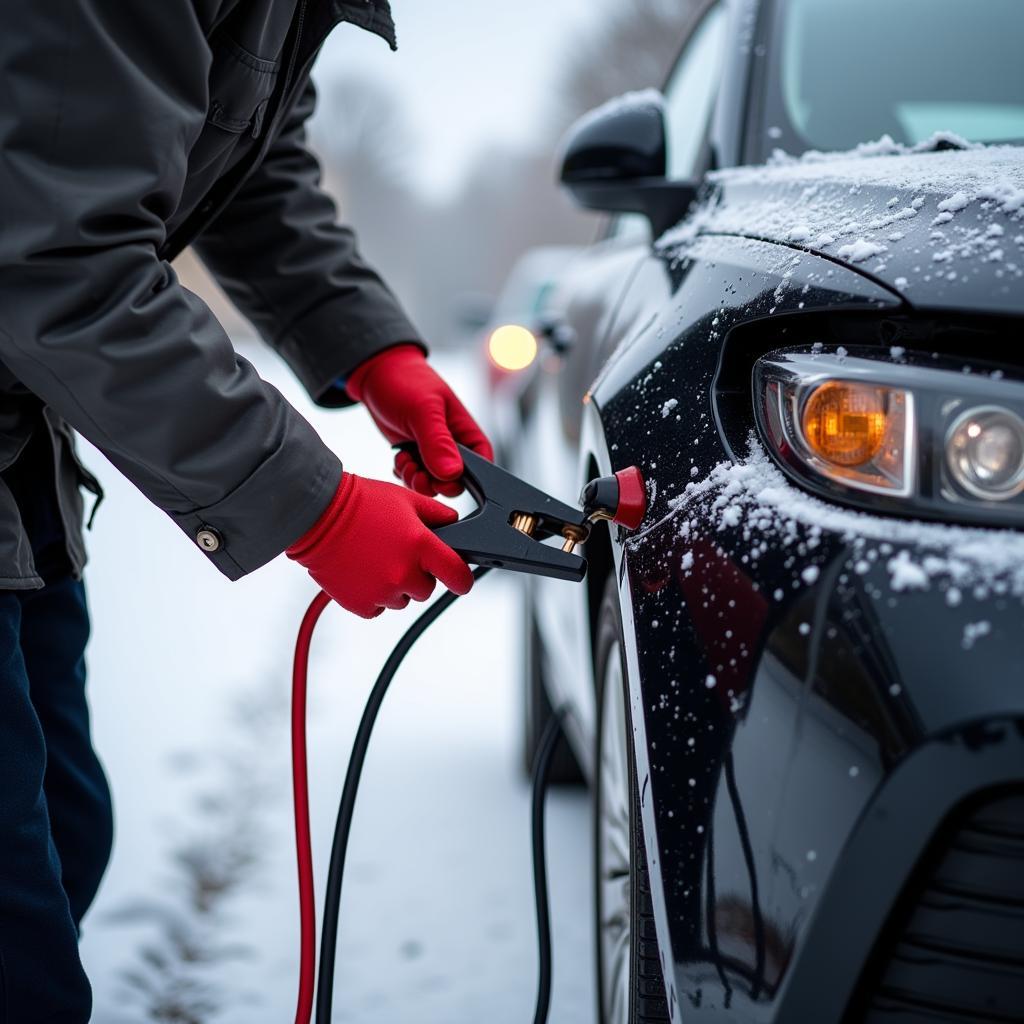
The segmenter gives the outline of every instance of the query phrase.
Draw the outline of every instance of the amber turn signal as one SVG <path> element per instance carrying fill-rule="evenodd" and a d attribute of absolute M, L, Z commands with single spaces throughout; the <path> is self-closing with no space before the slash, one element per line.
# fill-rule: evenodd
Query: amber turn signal
<path fill-rule="evenodd" d="M 888 423 L 888 389 L 850 381 L 829 381 L 816 386 L 805 401 L 802 417 L 803 434 L 811 451 L 833 465 L 848 467 L 861 466 L 873 459 L 879 452 L 885 439 Z"/>

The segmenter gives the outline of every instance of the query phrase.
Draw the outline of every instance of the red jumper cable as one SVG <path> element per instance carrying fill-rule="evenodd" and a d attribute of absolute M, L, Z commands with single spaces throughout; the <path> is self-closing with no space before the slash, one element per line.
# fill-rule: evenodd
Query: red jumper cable
<path fill-rule="evenodd" d="M 300 918 L 300 973 L 298 999 L 295 1018 L 296 1024 L 309 1024 L 312 1013 L 315 985 L 316 943 L 316 920 L 309 810 L 306 738 L 306 708 L 308 665 L 311 639 L 317 622 L 330 601 L 327 594 L 320 590 L 305 613 L 298 633 L 293 664 L 291 726 L 294 816 L 298 875 Z"/>

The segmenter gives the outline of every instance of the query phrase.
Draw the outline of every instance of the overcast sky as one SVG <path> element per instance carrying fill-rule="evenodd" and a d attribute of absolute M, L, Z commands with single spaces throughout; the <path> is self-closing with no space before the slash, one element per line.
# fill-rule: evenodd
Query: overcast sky
<path fill-rule="evenodd" d="M 476 149 L 491 141 L 527 141 L 544 111 L 545 97 L 557 80 L 562 58 L 576 36 L 604 4 L 589 0 L 392 0 L 399 38 L 399 51 L 393 54 L 381 39 L 344 25 L 335 30 L 318 61 L 317 78 L 325 84 L 334 75 L 358 72 L 392 87 L 401 102 L 417 141 L 420 165 L 415 177 L 431 195 L 442 196 L 455 184 Z"/>

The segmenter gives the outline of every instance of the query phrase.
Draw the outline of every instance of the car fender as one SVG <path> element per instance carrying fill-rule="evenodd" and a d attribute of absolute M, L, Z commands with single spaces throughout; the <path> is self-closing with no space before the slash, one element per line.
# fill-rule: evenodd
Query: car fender
<path fill-rule="evenodd" d="M 662 698 L 664 679 L 644 677 L 642 653 L 665 645 L 665 634 L 643 605 L 652 597 L 640 575 L 630 572 L 631 550 L 671 514 L 670 500 L 690 481 L 689 468 L 677 474 L 676 487 L 665 487 L 665 473 L 678 458 L 678 445 L 669 436 L 685 430 L 687 446 L 701 454 L 699 473 L 731 455 L 728 443 L 717 422 L 712 389 L 723 341 L 729 330 L 743 324 L 809 312 L 815 308 L 869 310 L 899 307 L 899 298 L 850 268 L 781 246 L 730 236 L 712 236 L 653 252 L 636 274 L 622 302 L 607 345 L 613 351 L 585 397 L 579 472 L 580 481 L 594 468 L 603 475 L 636 463 L 648 480 L 649 513 L 634 539 L 614 531 L 612 550 L 625 634 L 625 651 L 641 807 L 656 926 L 670 1001 L 680 1010 L 673 963 L 688 956 L 676 941 L 678 905 L 669 903 L 674 882 L 661 868 L 678 844 L 667 832 L 684 824 L 655 814 L 655 776 L 665 765 L 652 764 L 652 748 L 667 735 L 651 711 Z"/>

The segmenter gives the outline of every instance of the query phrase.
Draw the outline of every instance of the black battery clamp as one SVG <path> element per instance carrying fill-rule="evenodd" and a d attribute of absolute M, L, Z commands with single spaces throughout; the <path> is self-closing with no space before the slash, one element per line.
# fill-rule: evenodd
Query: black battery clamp
<path fill-rule="evenodd" d="M 464 446 L 457 445 L 465 467 L 462 482 L 479 507 L 454 524 L 438 528 L 434 532 L 470 564 L 581 582 L 587 573 L 586 560 L 574 551 L 586 540 L 594 524 L 604 519 L 630 530 L 638 528 L 646 509 L 646 492 L 640 470 L 633 466 L 585 484 L 577 508 L 563 503 Z M 419 460 L 416 445 L 409 443 L 395 446 Z M 552 538 L 562 539 L 561 549 L 542 542 Z"/>
<path fill-rule="evenodd" d="M 478 507 L 455 523 L 438 528 L 435 533 L 476 569 L 476 580 L 496 568 L 578 582 L 586 577 L 587 562 L 575 549 L 586 541 L 594 525 L 603 519 L 634 530 L 643 518 L 647 498 L 640 471 L 633 467 L 588 483 L 577 508 L 564 504 L 460 444 L 464 467 L 463 483 Z M 385 695 L 401 663 L 418 638 L 458 597 L 446 592 L 423 611 L 392 651 L 373 686 L 357 730 L 343 786 L 333 840 L 325 895 L 318 971 L 315 967 L 315 913 L 308 801 L 305 718 L 309 649 L 316 623 L 331 600 L 322 592 L 315 597 L 303 619 L 297 640 L 293 670 L 292 729 L 293 782 L 301 925 L 300 982 L 295 1024 L 310 1024 L 315 990 L 316 1024 L 331 1024 L 341 897 L 345 860 L 360 779 L 375 721 Z M 565 710 L 557 707 L 540 742 L 532 773 L 531 826 L 539 969 L 534 1024 L 545 1024 L 550 1004 L 552 965 L 544 838 L 544 803 L 549 769 Z M 418 452 L 414 445 L 399 445 L 418 460 Z M 561 547 L 546 542 L 554 539 L 561 539 Z"/>
<path fill-rule="evenodd" d="M 436 535 L 462 556 L 467 563 L 579 582 L 586 578 L 587 562 L 574 551 L 589 535 L 591 523 L 585 512 L 557 500 L 467 448 L 459 446 L 464 465 L 463 484 L 477 503 L 477 509 L 455 523 L 435 530 Z M 562 548 L 542 543 L 549 538 L 562 538 Z"/>

